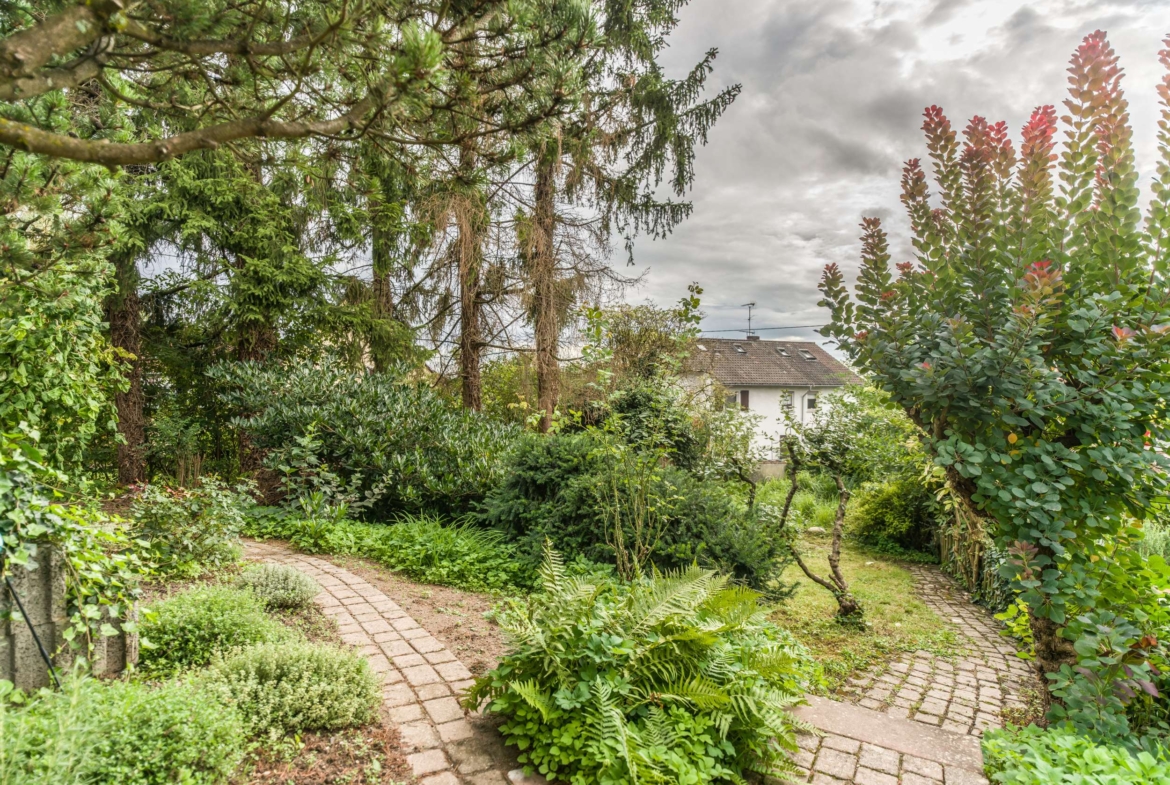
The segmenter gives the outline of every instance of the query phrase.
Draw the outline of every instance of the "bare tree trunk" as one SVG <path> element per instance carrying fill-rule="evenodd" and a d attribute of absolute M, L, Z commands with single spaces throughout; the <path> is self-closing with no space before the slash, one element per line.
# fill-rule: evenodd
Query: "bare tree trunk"
<path fill-rule="evenodd" d="M 392 319 L 394 315 L 393 292 L 390 279 L 392 262 L 388 239 L 383 231 L 375 226 L 372 231 L 371 243 L 373 275 L 372 286 L 372 309 L 374 317 L 379 321 Z M 388 347 L 383 346 L 375 334 L 371 347 L 371 353 L 375 371 L 384 372 L 389 365 Z"/>
<path fill-rule="evenodd" d="M 469 226 L 461 226 L 457 249 L 460 296 L 460 321 L 459 372 L 461 383 L 462 405 L 466 408 L 478 411 L 482 409 L 482 386 L 480 364 L 482 347 L 481 318 L 482 302 L 480 296 L 480 257 L 481 249 L 479 237 L 465 236 L 473 231 Z"/>
<path fill-rule="evenodd" d="M 123 442 L 117 445 L 117 461 L 118 483 L 128 485 L 145 481 L 146 471 L 144 454 L 145 436 L 144 396 L 142 378 L 143 374 L 137 270 L 135 257 L 129 253 L 119 253 L 114 260 L 118 291 L 109 297 L 106 304 L 106 313 L 112 346 L 126 353 L 124 359 L 129 389 L 115 394 L 118 430 Z"/>
<path fill-rule="evenodd" d="M 540 431 L 547 432 L 559 399 L 559 366 L 557 357 L 559 345 L 560 321 L 556 299 L 555 208 L 557 158 L 554 150 L 546 149 L 538 158 L 535 191 L 535 204 L 530 273 L 533 296 L 533 316 L 535 339 L 538 406 L 543 413 L 540 422 Z"/>

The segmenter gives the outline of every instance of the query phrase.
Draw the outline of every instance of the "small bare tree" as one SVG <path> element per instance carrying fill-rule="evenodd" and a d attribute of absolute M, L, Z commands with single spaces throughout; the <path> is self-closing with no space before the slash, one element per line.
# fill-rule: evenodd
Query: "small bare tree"
<path fill-rule="evenodd" d="M 841 545 L 844 532 L 844 520 L 850 495 L 844 480 L 849 473 L 849 435 L 852 431 L 845 417 L 818 414 L 817 420 L 807 425 L 789 424 L 789 434 L 784 440 L 783 446 L 787 461 L 789 488 L 780 516 L 780 530 L 796 563 L 809 579 L 832 593 L 838 604 L 837 619 L 853 624 L 862 624 L 863 610 L 861 604 L 853 594 L 840 568 Z M 831 542 L 828 560 L 829 572 L 827 578 L 814 573 L 801 553 L 792 530 L 788 526 L 794 498 L 799 489 L 798 474 L 803 466 L 823 470 L 834 479 L 838 492 L 838 503 L 831 535 Z"/>

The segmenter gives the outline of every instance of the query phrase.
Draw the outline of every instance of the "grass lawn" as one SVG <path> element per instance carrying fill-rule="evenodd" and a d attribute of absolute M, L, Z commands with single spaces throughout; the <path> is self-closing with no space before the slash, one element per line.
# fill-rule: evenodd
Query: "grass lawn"
<path fill-rule="evenodd" d="M 842 546 L 841 569 L 853 592 L 863 606 L 868 629 L 854 629 L 835 622 L 836 602 L 828 591 L 808 580 L 794 563 L 785 573 L 784 581 L 792 581 L 799 577 L 795 593 L 771 618 L 795 635 L 823 666 L 829 692 L 836 691 L 850 677 L 881 663 L 893 661 L 900 653 L 922 650 L 944 655 L 961 652 L 960 640 L 944 621 L 926 607 L 916 594 L 912 575 L 895 560 L 871 553 L 847 542 Z M 804 562 L 818 575 L 827 574 L 828 537 L 806 536 L 802 543 Z"/>

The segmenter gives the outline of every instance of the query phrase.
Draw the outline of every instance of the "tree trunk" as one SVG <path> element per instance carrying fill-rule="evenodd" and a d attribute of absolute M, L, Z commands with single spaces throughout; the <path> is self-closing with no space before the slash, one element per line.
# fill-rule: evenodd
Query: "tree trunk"
<path fill-rule="evenodd" d="M 144 454 L 145 438 L 144 394 L 142 380 L 143 375 L 137 270 L 135 257 L 128 253 L 118 253 L 114 259 L 118 291 L 107 299 L 106 316 L 109 324 L 111 345 L 127 354 L 123 357 L 129 389 L 115 393 L 118 430 L 123 442 L 117 445 L 117 474 L 119 484 L 129 485 L 146 481 L 146 471 Z"/>
<path fill-rule="evenodd" d="M 241 474 L 252 476 L 257 481 L 262 499 L 269 502 L 273 501 L 272 488 L 275 481 L 263 469 L 264 450 L 254 446 L 246 429 L 240 429 L 238 433 L 238 451 L 239 467 Z M 237 341 L 236 350 L 237 360 L 244 362 L 263 362 L 276 346 L 277 336 L 270 327 L 256 324 L 243 328 Z"/>
<path fill-rule="evenodd" d="M 1030 608 L 1029 621 L 1036 653 L 1036 666 L 1040 682 L 1044 685 L 1045 707 L 1051 702 L 1053 696 L 1047 691 L 1048 681 L 1045 674 L 1058 672 L 1064 664 L 1074 666 L 1078 658 L 1072 642 L 1060 635 L 1063 628 L 1050 619 L 1040 617 Z M 1055 560 L 1055 552 L 1050 548 L 1039 546 L 1039 554 Z"/>
<path fill-rule="evenodd" d="M 557 358 L 560 332 L 558 304 L 556 300 L 555 207 L 556 185 L 555 177 L 557 160 L 554 151 L 546 149 L 537 161 L 537 171 L 530 274 L 533 297 L 533 317 L 535 340 L 538 406 L 542 413 L 539 430 L 547 432 L 558 402 L 559 392 L 559 367 Z"/>
<path fill-rule="evenodd" d="M 483 348 L 481 275 L 483 263 L 483 240 L 487 220 L 485 199 L 477 186 L 474 175 L 478 157 L 473 141 L 468 140 L 461 145 L 458 179 L 462 197 L 453 199 L 457 235 L 455 250 L 457 264 L 460 300 L 459 370 L 462 404 L 465 408 L 477 411 L 482 409 L 481 353 Z"/>
<path fill-rule="evenodd" d="M 384 231 L 376 227 L 372 231 L 371 243 L 373 275 L 372 286 L 372 310 L 374 318 L 380 322 L 394 318 L 393 292 L 390 279 L 392 263 L 388 239 Z M 371 357 L 376 372 L 384 372 L 390 363 L 388 347 L 382 344 L 375 331 L 371 345 Z"/>

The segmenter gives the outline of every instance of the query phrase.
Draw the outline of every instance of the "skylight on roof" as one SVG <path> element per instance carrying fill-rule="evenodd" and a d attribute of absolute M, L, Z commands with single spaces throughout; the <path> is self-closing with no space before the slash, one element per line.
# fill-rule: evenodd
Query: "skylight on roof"
<path fill-rule="evenodd" d="M 802 357 L 807 360 L 815 361 L 816 357 L 808 350 L 804 349 L 800 349 L 799 352 Z"/>
<path fill-rule="evenodd" d="M 746 350 L 739 344 L 733 344 L 735 351 L 742 354 L 746 354 Z"/>
<path fill-rule="evenodd" d="M 784 357 L 788 357 L 790 356 L 787 351 L 784 347 L 776 347 L 777 352 Z"/>
<path fill-rule="evenodd" d="M 696 344 L 697 348 L 701 351 L 707 351 L 707 347 L 705 345 L 701 344 Z"/>

